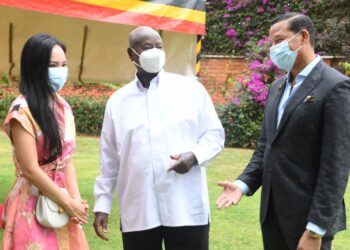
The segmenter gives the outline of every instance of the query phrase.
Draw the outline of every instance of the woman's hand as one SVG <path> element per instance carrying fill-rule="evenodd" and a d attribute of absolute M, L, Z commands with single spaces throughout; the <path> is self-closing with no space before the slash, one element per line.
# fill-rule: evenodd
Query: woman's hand
<path fill-rule="evenodd" d="M 88 205 L 87 201 L 78 199 L 74 199 L 70 198 L 67 203 L 67 204 L 64 205 L 65 211 L 70 215 L 73 222 L 81 224 L 87 224 L 88 222 L 89 213 L 88 212 Z"/>
<path fill-rule="evenodd" d="M 82 222 L 84 221 L 78 221 L 80 220 L 76 217 L 71 217 L 71 219 L 74 223 L 79 224 L 87 224 Z M 81 204 L 82 204 L 84 205 L 87 212 L 89 211 L 89 206 L 87 201 L 85 200 L 80 200 Z"/>

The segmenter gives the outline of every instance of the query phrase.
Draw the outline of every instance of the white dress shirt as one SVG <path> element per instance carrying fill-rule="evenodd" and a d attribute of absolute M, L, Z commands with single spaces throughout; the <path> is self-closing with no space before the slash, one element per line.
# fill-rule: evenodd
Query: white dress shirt
<path fill-rule="evenodd" d="M 95 200 L 94 212 L 101 212 L 110 213 L 114 191 L 116 191 L 120 210 L 122 231 L 127 232 L 145 230 L 160 226 L 171 226 L 206 225 L 209 220 L 209 204 L 205 166 L 208 160 L 214 157 L 224 148 L 224 131 L 211 100 L 204 87 L 194 79 L 161 71 L 151 82 L 149 89 L 143 88 L 140 82 L 136 79 L 113 94 L 107 102 L 102 130 L 100 158 L 101 164 L 100 174 L 96 179 L 94 190 Z M 192 151 L 197 159 L 199 166 L 195 166 L 187 174 L 180 174 L 166 171 L 174 161 L 170 159 L 170 155 L 182 153 Z"/>

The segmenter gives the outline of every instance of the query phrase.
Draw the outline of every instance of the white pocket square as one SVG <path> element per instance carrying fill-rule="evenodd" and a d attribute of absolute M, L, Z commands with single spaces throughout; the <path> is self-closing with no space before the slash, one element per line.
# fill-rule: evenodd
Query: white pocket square
<path fill-rule="evenodd" d="M 307 96 L 304 100 L 303 102 L 306 103 L 306 102 L 311 103 L 315 102 L 315 100 L 316 100 L 314 96 Z"/>

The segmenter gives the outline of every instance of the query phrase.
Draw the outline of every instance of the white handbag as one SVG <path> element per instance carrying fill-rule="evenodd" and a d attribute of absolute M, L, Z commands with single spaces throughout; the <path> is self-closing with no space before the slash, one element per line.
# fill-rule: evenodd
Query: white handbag
<path fill-rule="evenodd" d="M 61 206 L 46 196 L 42 194 L 40 194 L 38 199 L 37 201 L 36 210 L 36 214 L 35 214 L 37 222 L 41 225 L 45 227 L 52 228 L 59 228 L 63 227 L 68 224 L 69 220 L 69 216 Z M 67 193 L 66 189 L 62 188 L 61 189 L 61 190 Z"/>

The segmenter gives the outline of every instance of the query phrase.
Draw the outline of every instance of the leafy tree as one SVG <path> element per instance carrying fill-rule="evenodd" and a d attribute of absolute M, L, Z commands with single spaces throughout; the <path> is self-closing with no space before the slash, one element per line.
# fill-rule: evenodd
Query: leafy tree
<path fill-rule="evenodd" d="M 324 16 L 330 17 L 326 19 L 326 25 L 320 37 L 319 46 L 325 50 L 332 54 L 340 54 L 344 56 L 346 61 L 350 62 L 350 5 L 348 0 L 327 0 L 324 5 Z"/>

